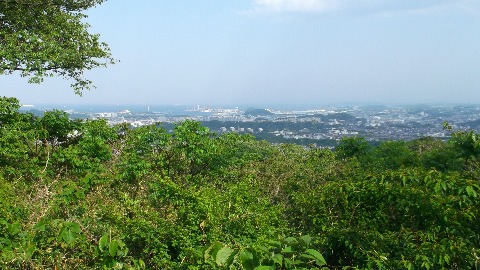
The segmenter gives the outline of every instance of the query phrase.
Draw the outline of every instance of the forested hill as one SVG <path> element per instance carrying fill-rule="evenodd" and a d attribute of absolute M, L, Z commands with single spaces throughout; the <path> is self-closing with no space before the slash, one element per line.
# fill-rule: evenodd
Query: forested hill
<path fill-rule="evenodd" d="M 314 269 L 477 269 L 480 264 L 480 135 L 470 131 L 453 131 L 449 142 L 426 138 L 410 141 L 388 141 L 374 147 L 361 138 L 347 138 L 342 140 L 336 151 L 303 147 L 291 144 L 273 145 L 250 136 L 231 133 L 216 135 L 197 122 L 187 121 L 177 124 L 171 134 L 161 127 L 149 126 L 133 129 L 125 125 L 110 126 L 103 120 L 71 120 L 63 111 L 48 111 L 41 117 L 19 112 L 18 99 L 3 97 L 0 103 L 0 269 Z"/>

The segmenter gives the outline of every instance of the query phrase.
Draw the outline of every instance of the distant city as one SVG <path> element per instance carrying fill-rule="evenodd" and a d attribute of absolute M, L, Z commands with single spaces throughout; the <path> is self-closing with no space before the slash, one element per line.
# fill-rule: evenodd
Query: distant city
<path fill-rule="evenodd" d="M 44 106 L 24 105 L 21 109 L 41 116 L 45 110 L 57 109 L 66 111 L 71 118 L 92 119 L 104 118 L 112 125 L 127 123 L 133 128 L 148 125 L 160 125 L 172 132 L 175 124 L 188 119 L 198 121 L 215 133 L 234 132 L 244 134 L 251 134 L 260 139 L 264 139 L 273 143 L 293 143 L 323 147 L 334 147 L 343 136 L 362 136 L 373 143 L 387 140 L 403 140 L 407 141 L 425 137 L 433 137 L 441 139 L 448 139 L 449 131 L 443 129 L 443 122 L 447 122 L 458 130 L 480 130 L 480 105 L 406 105 L 386 106 L 382 105 L 348 106 L 326 106 L 313 109 L 302 109 L 290 110 L 286 108 L 281 109 L 229 107 L 213 107 L 197 105 L 192 106 L 68 106 Z"/>

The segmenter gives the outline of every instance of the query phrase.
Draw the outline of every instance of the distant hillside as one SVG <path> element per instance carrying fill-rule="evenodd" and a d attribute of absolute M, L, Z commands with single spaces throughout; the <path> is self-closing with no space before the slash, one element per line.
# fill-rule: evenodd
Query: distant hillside
<path fill-rule="evenodd" d="M 266 116 L 273 115 L 273 113 L 267 109 L 250 108 L 245 111 L 244 115 L 257 116 Z"/>
<path fill-rule="evenodd" d="M 335 119 L 340 120 L 346 120 L 344 121 L 352 120 L 356 119 L 356 117 L 352 115 L 347 113 L 342 112 L 340 113 L 334 113 L 322 116 L 323 120 L 331 120 Z"/>
<path fill-rule="evenodd" d="M 346 121 L 359 119 L 361 118 L 358 118 L 353 115 L 343 112 L 339 113 L 321 114 L 315 114 L 312 116 L 320 118 L 322 121 L 335 120 L 344 120 Z M 309 115 L 306 115 L 302 116 L 297 117 L 299 118 L 307 118 L 312 117 Z"/>
<path fill-rule="evenodd" d="M 464 127 L 468 127 L 472 129 L 479 130 L 480 128 L 480 119 L 476 119 L 478 120 L 469 121 L 461 123 L 458 124 L 458 126 Z"/>

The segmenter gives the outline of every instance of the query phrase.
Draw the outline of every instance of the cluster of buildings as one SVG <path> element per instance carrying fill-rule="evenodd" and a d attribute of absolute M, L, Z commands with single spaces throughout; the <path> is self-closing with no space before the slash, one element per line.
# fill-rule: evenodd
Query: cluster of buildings
<path fill-rule="evenodd" d="M 244 110 L 237 108 L 210 108 L 197 106 L 180 110 L 175 113 L 160 111 L 150 111 L 150 107 L 142 112 L 122 109 L 116 111 L 94 112 L 84 112 L 76 110 L 69 110 L 70 114 L 79 117 L 96 119 L 97 118 L 105 118 L 111 125 L 127 123 L 134 127 L 157 124 L 171 125 L 188 119 L 200 122 L 214 132 L 220 133 L 233 132 L 257 135 L 261 134 L 261 138 L 269 139 L 302 140 L 332 140 L 336 141 L 346 136 L 361 136 L 371 141 L 392 140 L 411 140 L 422 137 L 448 138 L 449 132 L 443 129 L 443 123 L 447 122 L 456 129 L 480 129 L 480 105 L 419 105 L 391 106 L 376 105 L 372 106 L 327 106 L 322 108 L 310 110 L 288 110 L 250 109 Z"/>

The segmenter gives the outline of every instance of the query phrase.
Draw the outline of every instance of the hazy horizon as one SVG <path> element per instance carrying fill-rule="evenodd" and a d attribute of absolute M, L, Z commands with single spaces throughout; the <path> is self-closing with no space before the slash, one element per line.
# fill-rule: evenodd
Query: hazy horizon
<path fill-rule="evenodd" d="M 339 108 L 344 107 L 348 108 L 363 107 L 389 107 L 393 108 L 398 107 L 422 107 L 426 108 L 433 107 L 442 107 L 446 108 L 459 106 L 462 107 L 476 106 L 480 108 L 480 103 L 443 103 L 439 102 L 429 103 L 378 103 L 372 102 L 370 103 L 351 103 L 299 104 L 270 104 L 266 103 L 262 104 L 259 103 L 255 104 L 227 104 L 177 104 L 135 103 L 111 104 L 68 103 L 31 103 L 33 104 L 20 103 L 23 109 L 33 108 L 48 109 L 60 109 L 83 108 L 113 108 L 117 109 L 140 108 L 150 109 L 161 108 L 194 109 L 198 107 L 202 109 L 232 109 L 237 108 L 243 110 L 250 109 L 299 110 L 310 110 L 330 108 Z"/>

